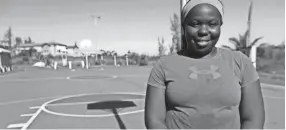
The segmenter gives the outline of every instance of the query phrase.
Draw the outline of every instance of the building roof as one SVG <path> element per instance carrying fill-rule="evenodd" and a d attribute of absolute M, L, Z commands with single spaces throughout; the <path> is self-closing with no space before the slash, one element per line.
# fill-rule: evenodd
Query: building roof
<path fill-rule="evenodd" d="M 39 47 L 43 45 L 40 43 L 31 43 L 27 44 L 21 44 L 16 47 L 34 47 L 39 46 Z"/>
<path fill-rule="evenodd" d="M 49 42 L 47 43 L 43 43 L 42 46 L 47 45 L 54 45 L 63 46 L 67 47 L 67 45 L 55 42 Z"/>
<path fill-rule="evenodd" d="M 67 46 L 67 50 L 68 49 L 80 48 L 76 45 L 72 45 L 74 46 Z"/>

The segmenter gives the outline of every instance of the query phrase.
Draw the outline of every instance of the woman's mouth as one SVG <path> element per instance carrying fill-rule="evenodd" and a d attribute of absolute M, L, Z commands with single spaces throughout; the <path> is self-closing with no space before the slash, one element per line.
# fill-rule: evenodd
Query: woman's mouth
<path fill-rule="evenodd" d="M 196 42 L 198 46 L 199 45 L 201 47 L 205 47 L 212 42 L 209 40 L 206 41 L 198 41 Z"/>

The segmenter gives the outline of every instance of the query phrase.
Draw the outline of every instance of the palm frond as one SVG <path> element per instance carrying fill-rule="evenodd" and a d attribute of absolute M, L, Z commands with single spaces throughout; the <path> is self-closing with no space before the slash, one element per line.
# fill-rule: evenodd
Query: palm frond
<path fill-rule="evenodd" d="M 229 38 L 229 42 L 230 40 L 236 47 L 236 48 L 240 46 L 240 40 L 234 37 L 230 37 L 232 38 Z"/>
<path fill-rule="evenodd" d="M 234 51 L 236 49 L 231 48 L 231 47 L 226 45 L 222 45 L 222 48 L 228 49 Z"/>
<path fill-rule="evenodd" d="M 249 29 L 247 29 L 245 33 L 244 32 L 243 36 L 245 39 L 247 37 L 249 33 Z"/>
<path fill-rule="evenodd" d="M 247 40 L 249 32 L 249 30 L 245 30 L 247 31 L 242 35 L 244 36 L 240 37 L 241 45 L 241 47 L 247 47 Z"/>
<path fill-rule="evenodd" d="M 260 40 L 264 37 L 258 37 L 260 38 L 256 38 L 250 45 L 250 47 L 254 45 Z"/>

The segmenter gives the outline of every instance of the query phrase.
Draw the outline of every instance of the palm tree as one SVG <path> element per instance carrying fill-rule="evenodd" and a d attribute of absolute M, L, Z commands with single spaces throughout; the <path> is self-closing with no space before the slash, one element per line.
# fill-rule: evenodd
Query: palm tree
<path fill-rule="evenodd" d="M 229 40 L 233 45 L 234 43 L 235 48 L 234 49 L 226 45 L 221 46 L 223 47 L 231 50 L 237 51 L 240 51 L 246 55 L 249 56 L 250 54 L 250 50 L 252 46 L 256 45 L 258 41 L 262 39 L 264 37 L 259 37 L 257 38 L 248 45 L 247 44 L 249 30 L 247 30 L 243 35 L 239 35 L 239 38 L 233 37 L 229 38 Z"/>
<path fill-rule="evenodd" d="M 105 50 L 101 49 L 100 51 L 104 57 L 105 55 L 106 57 L 107 53 Z"/>
<path fill-rule="evenodd" d="M 254 63 L 256 59 L 256 56 L 252 57 L 250 57 L 250 52 L 252 47 L 254 47 L 259 40 L 263 38 L 263 37 L 256 38 L 255 40 L 251 42 L 250 39 L 251 22 L 252 17 L 253 1 L 254 0 L 251 0 L 251 1 L 248 12 L 248 17 L 247 26 L 248 24 L 247 30 L 243 35 L 239 35 L 239 38 L 233 37 L 229 38 L 230 41 L 235 45 L 235 49 L 231 49 L 230 47 L 224 45 L 223 47 L 226 48 L 230 48 L 228 49 L 240 51 L 249 57 L 253 59 L 252 60 Z M 254 55 L 255 53 L 256 55 L 256 49 L 254 48 L 253 51 L 255 51 Z"/>
<path fill-rule="evenodd" d="M 110 53 L 111 56 L 117 56 L 117 54 L 113 49 Z"/>

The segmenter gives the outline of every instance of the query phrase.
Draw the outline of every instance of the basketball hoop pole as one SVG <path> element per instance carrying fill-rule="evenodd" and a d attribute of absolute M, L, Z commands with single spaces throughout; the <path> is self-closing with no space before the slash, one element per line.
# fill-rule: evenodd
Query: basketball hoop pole
<path fill-rule="evenodd" d="M 92 44 L 90 40 L 86 39 L 84 41 L 83 39 L 80 43 L 80 48 L 83 49 L 82 54 L 86 55 L 85 56 L 85 60 L 86 62 L 84 65 L 84 58 L 82 61 L 83 63 L 82 68 L 84 68 L 88 69 L 89 68 L 88 63 L 88 58 L 89 52 L 88 54 L 88 49 L 91 48 L 92 45 L 90 44 Z"/>

